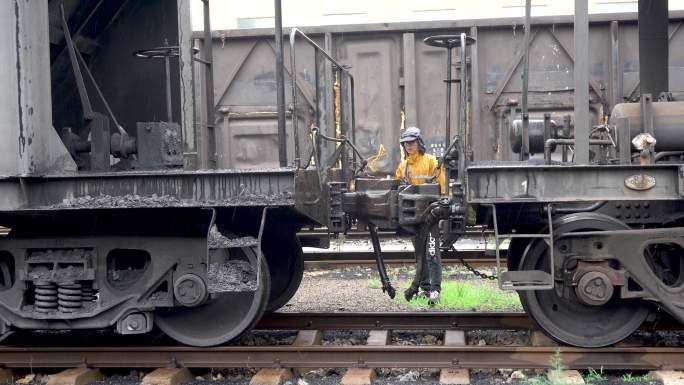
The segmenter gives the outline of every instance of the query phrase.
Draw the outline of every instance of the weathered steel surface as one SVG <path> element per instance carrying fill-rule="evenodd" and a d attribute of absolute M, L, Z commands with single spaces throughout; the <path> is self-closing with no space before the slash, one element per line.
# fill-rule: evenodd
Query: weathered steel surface
<path fill-rule="evenodd" d="M 35 210 L 97 208 L 185 207 L 260 206 L 294 206 L 295 173 L 293 169 L 273 169 L 271 170 L 228 170 L 197 172 L 183 171 L 149 172 L 85 173 L 75 175 L 56 175 L 24 178 L 12 177 L 0 178 L 0 211 L 31 209 Z"/>
<path fill-rule="evenodd" d="M 266 316 L 258 323 L 255 329 L 315 329 L 323 330 L 340 329 L 348 330 L 355 329 L 378 329 L 415 330 L 419 329 L 432 330 L 461 329 L 529 329 L 534 328 L 532 321 L 523 313 L 470 313 L 450 314 L 441 312 L 385 313 L 339 313 L 273 313 Z"/>
<path fill-rule="evenodd" d="M 658 166 L 577 166 L 573 167 L 524 165 L 497 165 L 487 163 L 471 166 L 468 170 L 469 185 L 468 198 L 471 203 L 550 202 L 572 202 L 614 200 L 666 200 L 681 199 L 684 186 L 681 179 L 682 171 L 678 165 Z M 655 186 L 647 190 L 637 191 L 628 187 L 626 181 L 630 178 L 639 175 L 655 178 Z"/>
<path fill-rule="evenodd" d="M 76 166 L 52 126 L 52 100 L 50 92 L 50 67 L 48 23 L 48 2 L 4 2 L 0 5 L 0 83 L 4 86 L 0 97 L 0 172 L 13 175 L 52 172 L 64 170 L 75 170 Z"/>
<path fill-rule="evenodd" d="M 334 329 L 353 330 L 391 329 L 398 330 L 424 330 L 505 329 L 509 330 L 524 329 L 536 329 L 534 322 L 525 313 L 503 312 L 472 312 L 456 313 L 434 312 L 389 312 L 367 313 L 280 313 L 276 312 L 265 316 L 254 329 L 264 329 L 283 330 L 287 329 L 328 330 Z M 683 325 L 669 318 L 664 318 L 653 322 L 648 322 L 641 326 L 643 330 L 682 330 Z"/>
<path fill-rule="evenodd" d="M 505 19 L 360 25 L 303 28 L 321 45 L 327 32 L 331 38 L 332 56 L 350 66 L 356 81 L 356 142 L 364 156 L 377 154 L 382 144 L 388 154 L 373 164 L 378 175 L 391 173 L 399 160 L 400 152 L 397 142 L 403 111 L 406 120 L 404 126 L 416 124 L 425 134 L 430 151 L 439 153 L 444 140 L 445 118 L 443 82 L 446 72 L 445 50 L 427 46 L 421 42 L 425 37 L 436 34 L 473 33 L 472 27 L 477 27 L 478 42 L 469 56 L 474 94 L 470 102 L 473 125 L 472 146 L 475 160 L 517 159 L 507 142 L 496 138 L 507 138 L 507 132 L 502 132 L 512 119 L 509 103 L 519 103 L 522 89 L 520 60 L 523 40 L 522 18 Z M 591 120 L 589 124 L 597 124 L 602 102 L 608 105 L 635 97 L 639 71 L 636 14 L 604 14 L 589 16 L 588 50 L 591 54 L 586 60 Z M 572 17 L 534 17 L 532 21 L 530 56 L 529 110 L 531 119 L 543 119 L 543 112 L 550 112 L 552 120 L 561 122 L 564 114 L 572 114 L 575 87 L 573 77 L 575 59 L 585 61 L 584 55 L 574 56 Z M 229 110 L 240 104 L 274 113 L 275 87 L 273 69 L 263 64 L 273 62 L 274 56 L 267 42 L 272 39 L 272 29 L 214 31 L 215 62 L 230 76 L 217 84 L 217 103 Z M 684 50 L 680 49 L 684 41 L 678 26 L 684 14 L 675 12 L 670 15 L 670 88 L 677 98 L 684 90 Z M 277 142 L 273 141 L 276 115 L 265 116 L 259 125 L 273 127 L 267 134 L 256 127 L 245 127 L 243 118 L 224 120 L 225 133 L 239 127 L 239 135 L 268 136 L 271 140 L 261 140 L 268 153 L 276 154 Z M 302 89 L 315 89 L 316 78 L 324 79 L 316 68 L 313 54 L 302 47 L 297 55 L 298 81 Z M 248 157 L 240 162 L 240 167 L 274 166 L 277 159 Z M 240 145 L 226 143 L 225 152 L 240 151 Z M 451 111 L 452 123 L 458 120 L 458 109 L 454 104 Z M 458 92 L 455 88 L 451 99 L 458 100 Z M 301 126 L 300 136 L 306 137 L 305 127 Z M 237 167 L 231 160 L 224 167 Z"/>
<path fill-rule="evenodd" d="M 589 78 L 589 35 L 588 4 L 586 0 L 575 0 L 574 45 L 574 101 L 573 106 L 575 119 L 574 120 L 575 150 L 574 159 L 579 164 L 589 164 L 589 134 L 592 124 L 589 112 L 589 92 L 588 88 Z"/>

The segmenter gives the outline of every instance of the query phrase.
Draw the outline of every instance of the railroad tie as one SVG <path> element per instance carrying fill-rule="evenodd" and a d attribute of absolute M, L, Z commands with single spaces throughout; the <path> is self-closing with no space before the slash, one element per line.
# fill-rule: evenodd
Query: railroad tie
<path fill-rule="evenodd" d="M 341 380 L 341 385 L 371 385 L 374 380 L 376 376 L 376 371 L 372 368 L 349 368 L 344 375 Z"/>
<path fill-rule="evenodd" d="M 296 338 L 292 345 L 293 346 L 304 347 L 321 345 L 322 336 L 322 332 L 319 330 L 300 330 L 298 333 Z M 317 369 L 318 368 L 293 368 L 292 373 L 295 377 L 299 377 L 305 372 Z"/>
<path fill-rule="evenodd" d="M 440 384 L 449 385 L 466 385 L 470 384 L 470 377 L 468 369 L 458 368 L 447 368 L 440 371 Z M 446 330 L 444 336 L 444 346 L 466 346 L 466 339 L 465 332 L 461 330 Z"/>
<path fill-rule="evenodd" d="M 376 372 L 374 368 L 349 368 L 341 380 L 341 385 L 371 385 L 376 377 Z M 384 346 L 390 343 L 390 330 L 371 330 L 367 339 L 366 345 L 371 346 Z"/>
<path fill-rule="evenodd" d="M 250 385 L 279 385 L 284 383 L 285 381 L 295 379 L 293 378 L 298 377 L 305 372 L 316 368 L 297 368 L 293 369 L 285 368 L 262 368 L 252 378 L 250 381 Z M 298 333 L 296 338 L 292 345 L 302 347 L 319 345 L 321 344 L 322 334 L 320 330 L 300 330 Z"/>
<path fill-rule="evenodd" d="M 249 385 L 279 385 L 284 383 L 285 381 L 293 379 L 293 375 L 291 370 L 286 368 L 263 368 L 258 371 L 251 379 Z"/>
<path fill-rule="evenodd" d="M 646 346 L 647 342 L 641 337 L 634 335 L 627 337 L 625 340 L 621 341 L 614 346 L 618 347 L 639 347 Z"/>
<path fill-rule="evenodd" d="M 663 385 L 684 385 L 684 371 L 670 370 L 657 370 L 652 372 L 651 370 L 650 375 L 652 379 L 662 381 Z"/>
<path fill-rule="evenodd" d="M 9 384 L 14 383 L 14 377 L 13 373 L 11 369 L 4 368 L 0 368 L 0 383 L 5 384 Z"/>
<path fill-rule="evenodd" d="M 193 377 L 187 368 L 158 368 L 144 376 L 142 380 L 142 385 L 178 385 L 193 382 L 194 378 Z"/>
<path fill-rule="evenodd" d="M 567 385 L 584 385 L 585 383 L 583 378 L 579 371 L 575 370 L 562 370 L 560 371 L 550 370 L 547 376 L 553 385 L 557 383 Z"/>
<path fill-rule="evenodd" d="M 555 371 L 551 370 L 548 374 L 549 379 L 554 383 L 560 383 L 568 385 L 584 385 L 585 383 L 581 374 L 576 370 L 569 370 Z M 533 347 L 550 347 L 559 346 L 558 343 L 539 330 L 530 330 L 530 342 Z"/>
<path fill-rule="evenodd" d="M 367 339 L 366 345 L 371 346 L 380 346 L 389 345 L 391 341 L 390 338 L 390 330 L 371 330 Z"/>
<path fill-rule="evenodd" d="M 77 368 L 68 369 L 48 377 L 47 385 L 89 385 L 102 379 L 103 377 L 99 370 L 91 368 L 81 367 Z"/>
<path fill-rule="evenodd" d="M 530 342 L 531 346 L 536 347 L 541 347 L 558 346 L 558 344 L 553 340 L 545 334 L 539 330 L 530 330 Z"/>

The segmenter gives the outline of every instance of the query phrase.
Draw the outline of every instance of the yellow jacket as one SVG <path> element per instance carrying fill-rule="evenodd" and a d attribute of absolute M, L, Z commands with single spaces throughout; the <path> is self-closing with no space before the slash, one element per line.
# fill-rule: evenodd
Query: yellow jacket
<path fill-rule="evenodd" d="M 439 182 L 441 193 L 446 193 L 446 181 L 444 167 L 437 169 L 438 162 L 435 156 L 428 154 L 421 154 L 417 152 L 407 156 L 399 165 L 396 170 L 395 175 L 396 179 L 404 180 L 409 184 L 418 184 Z"/>

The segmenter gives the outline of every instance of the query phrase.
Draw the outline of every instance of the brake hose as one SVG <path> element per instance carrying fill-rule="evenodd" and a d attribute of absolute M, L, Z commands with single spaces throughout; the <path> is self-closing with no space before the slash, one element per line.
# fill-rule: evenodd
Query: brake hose
<path fill-rule="evenodd" d="M 377 264 L 378 271 L 382 285 L 382 290 L 387 293 L 392 300 L 396 294 L 396 290 L 392 286 L 388 276 L 386 270 L 384 259 L 382 256 L 379 239 L 377 231 L 377 226 L 369 222 L 368 228 L 370 235 Z"/>

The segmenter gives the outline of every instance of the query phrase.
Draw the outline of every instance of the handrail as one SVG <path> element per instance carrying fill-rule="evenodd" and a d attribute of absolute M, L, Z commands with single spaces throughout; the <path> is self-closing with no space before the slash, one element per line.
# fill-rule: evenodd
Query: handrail
<path fill-rule="evenodd" d="M 306 42 L 314 48 L 316 52 L 321 52 L 327 60 L 331 62 L 338 70 L 344 73 L 348 77 L 350 82 L 351 114 L 350 121 L 351 137 L 354 138 L 355 117 L 354 100 L 354 79 L 350 72 L 340 63 L 331 56 L 325 49 L 321 47 L 298 28 L 294 27 L 290 31 L 290 48 L 291 66 L 292 98 L 292 127 L 294 131 L 295 153 L 295 167 L 300 168 L 300 160 L 299 137 L 297 127 L 297 88 L 296 53 L 295 48 L 296 36 L 299 35 L 304 38 Z"/>

